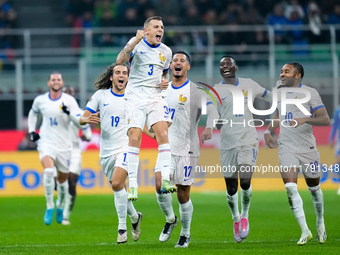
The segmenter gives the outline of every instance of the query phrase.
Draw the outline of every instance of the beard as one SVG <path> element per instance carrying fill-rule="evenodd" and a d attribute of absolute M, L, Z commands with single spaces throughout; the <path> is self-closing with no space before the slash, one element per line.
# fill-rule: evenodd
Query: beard
<path fill-rule="evenodd" d="M 52 86 L 51 89 L 53 92 L 58 92 L 62 90 L 62 87 L 58 88 L 59 89 L 54 89 Z"/>
<path fill-rule="evenodd" d="M 118 85 L 114 84 L 113 83 L 114 88 L 118 91 L 119 91 L 119 92 L 123 90 L 126 86 L 122 87 L 124 88 L 119 88 Z"/>
<path fill-rule="evenodd" d="M 178 79 L 182 77 L 181 75 L 174 75 L 175 78 Z"/>

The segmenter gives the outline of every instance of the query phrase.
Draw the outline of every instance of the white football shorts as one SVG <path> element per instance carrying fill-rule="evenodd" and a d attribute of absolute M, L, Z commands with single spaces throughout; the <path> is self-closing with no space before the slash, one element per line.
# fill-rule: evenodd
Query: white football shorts
<path fill-rule="evenodd" d="M 238 171 L 240 165 L 246 165 L 255 166 L 256 164 L 257 157 L 258 151 L 258 143 L 255 144 L 247 145 L 236 147 L 232 149 L 228 150 L 221 150 L 220 153 L 220 157 L 222 172 L 223 176 L 227 178 L 231 177 L 234 173 Z"/>
<path fill-rule="evenodd" d="M 54 160 L 54 164 L 57 170 L 64 173 L 68 173 L 69 172 L 70 160 L 71 150 L 61 151 L 54 147 L 49 144 L 41 144 L 40 142 L 37 149 L 39 153 L 39 157 L 41 161 L 44 156 L 49 156 Z"/>
<path fill-rule="evenodd" d="M 297 168 L 301 170 L 305 177 L 312 178 L 316 178 L 320 177 L 322 173 L 322 169 L 321 169 L 319 152 L 318 151 L 314 151 L 306 153 L 296 153 L 286 148 L 283 147 L 279 148 L 278 153 L 280 164 L 282 168 L 281 171 L 285 171 L 285 170 L 293 167 Z"/>
<path fill-rule="evenodd" d="M 112 181 L 112 177 L 113 173 L 115 167 L 119 167 L 127 171 L 127 166 L 126 157 L 127 153 L 125 152 L 119 152 L 117 153 L 107 157 L 104 157 L 100 158 L 100 162 L 102 166 L 104 174 L 105 174 L 110 182 Z"/>
<path fill-rule="evenodd" d="M 143 130 L 146 122 L 148 128 L 150 132 L 153 132 L 151 126 L 156 123 L 162 121 L 168 122 L 169 127 L 172 124 L 171 117 L 168 111 L 167 112 L 168 107 L 167 102 L 163 99 L 154 101 L 148 102 L 143 102 L 132 100 L 127 100 L 125 107 L 125 114 L 127 121 L 127 130 L 133 127 L 141 128 L 139 129 Z"/>
<path fill-rule="evenodd" d="M 199 157 L 193 157 L 183 156 L 171 155 L 171 178 L 173 183 L 183 185 L 187 185 L 189 186 L 195 183 L 195 173 L 196 167 L 198 164 Z"/>

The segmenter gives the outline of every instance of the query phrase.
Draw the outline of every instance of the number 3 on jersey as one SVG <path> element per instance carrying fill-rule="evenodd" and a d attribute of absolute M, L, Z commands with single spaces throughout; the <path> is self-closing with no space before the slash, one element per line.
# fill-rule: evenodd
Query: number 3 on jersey
<path fill-rule="evenodd" d="M 150 71 L 149 70 L 148 75 L 152 75 L 153 73 L 154 66 L 153 65 L 149 65 Z"/>
<path fill-rule="evenodd" d="M 175 111 L 175 109 L 169 108 L 166 106 L 164 106 L 165 112 L 166 116 L 167 115 L 171 114 L 171 121 L 173 119 Z"/>

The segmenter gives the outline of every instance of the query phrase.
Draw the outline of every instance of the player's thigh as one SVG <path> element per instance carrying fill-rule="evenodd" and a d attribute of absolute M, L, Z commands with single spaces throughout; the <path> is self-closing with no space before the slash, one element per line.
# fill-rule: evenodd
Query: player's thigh
<path fill-rule="evenodd" d="M 185 186 L 189 186 L 195 183 L 195 171 L 196 167 L 198 164 L 198 157 L 189 157 L 172 155 L 171 170 L 173 182 L 176 184 L 179 184 Z"/>
<path fill-rule="evenodd" d="M 144 127 L 146 120 L 147 110 L 147 106 L 145 105 L 141 105 L 140 103 L 136 103 L 136 105 L 131 102 L 125 104 L 125 113 L 127 124 L 127 130 L 129 130 L 131 128 L 139 128 L 143 131 Z"/>
<path fill-rule="evenodd" d="M 55 165 L 55 161 L 57 154 L 57 149 L 52 146 L 50 146 L 46 144 L 41 144 L 41 142 L 38 146 L 39 158 L 44 168 L 53 168 Z"/>
<path fill-rule="evenodd" d="M 124 169 L 120 167 L 116 166 L 114 169 L 112 176 L 112 177 L 111 181 L 113 185 L 114 183 L 124 185 L 125 181 L 127 177 L 127 171 Z"/>
<path fill-rule="evenodd" d="M 159 122 L 164 122 L 164 125 L 166 125 L 169 127 L 172 123 L 171 117 L 174 113 L 174 108 L 173 110 L 169 109 L 168 105 L 164 99 L 150 103 L 148 106 L 147 111 L 147 126 L 150 132 L 154 132 L 154 128 L 153 130 L 154 124 L 155 124 Z"/>
<path fill-rule="evenodd" d="M 322 168 L 320 164 L 320 156 L 318 151 L 312 151 L 314 152 L 305 153 L 301 153 L 297 154 L 297 156 L 301 163 L 303 173 L 305 178 L 316 179 L 316 178 L 320 178 L 322 174 Z"/>
<path fill-rule="evenodd" d="M 301 164 L 295 153 L 289 150 L 289 149 L 284 148 L 280 149 L 279 147 L 278 153 L 280 165 L 280 171 L 282 179 L 287 180 L 297 179 Z"/>
<path fill-rule="evenodd" d="M 238 177 L 238 165 L 237 160 L 238 148 L 232 148 L 234 149 L 226 150 L 221 150 L 220 153 L 221 169 L 222 173 L 225 178 L 234 178 Z"/>

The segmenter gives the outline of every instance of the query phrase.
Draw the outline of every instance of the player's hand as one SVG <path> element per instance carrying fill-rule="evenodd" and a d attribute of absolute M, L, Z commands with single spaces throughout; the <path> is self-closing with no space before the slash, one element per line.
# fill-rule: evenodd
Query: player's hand
<path fill-rule="evenodd" d="M 38 140 L 39 138 L 40 140 L 40 135 L 39 134 L 35 132 L 31 132 L 30 135 L 30 140 L 34 142 Z"/>
<path fill-rule="evenodd" d="M 166 90 L 167 89 L 169 85 L 169 81 L 165 79 L 162 79 L 160 85 L 159 83 L 159 87 L 163 90 Z"/>
<path fill-rule="evenodd" d="M 144 37 L 145 33 L 144 34 L 144 30 L 137 30 L 136 35 L 136 42 L 137 42 L 141 41 Z"/>
<path fill-rule="evenodd" d="M 202 140 L 202 144 L 204 144 L 204 141 L 207 140 L 211 139 L 212 137 L 212 135 L 213 133 L 211 128 L 207 128 L 201 133 L 200 138 L 201 142 Z"/>
<path fill-rule="evenodd" d="M 97 113 L 91 114 L 86 118 L 86 123 L 91 123 L 96 124 L 100 123 L 100 121 L 99 112 L 95 112 Z"/>
<path fill-rule="evenodd" d="M 70 111 L 69 111 L 67 106 L 63 104 L 65 103 L 62 103 L 62 104 L 62 111 L 68 115 L 70 114 Z"/>
<path fill-rule="evenodd" d="M 269 134 L 264 134 L 264 136 L 265 142 L 268 147 L 272 149 L 277 147 L 277 146 L 276 142 L 275 142 L 273 137 Z"/>
<path fill-rule="evenodd" d="M 305 118 L 298 118 L 291 120 L 289 123 L 289 125 L 294 127 L 295 128 L 305 123 L 306 122 Z"/>
<path fill-rule="evenodd" d="M 87 138 L 83 133 L 80 137 L 82 141 L 91 141 L 88 139 Z"/>

